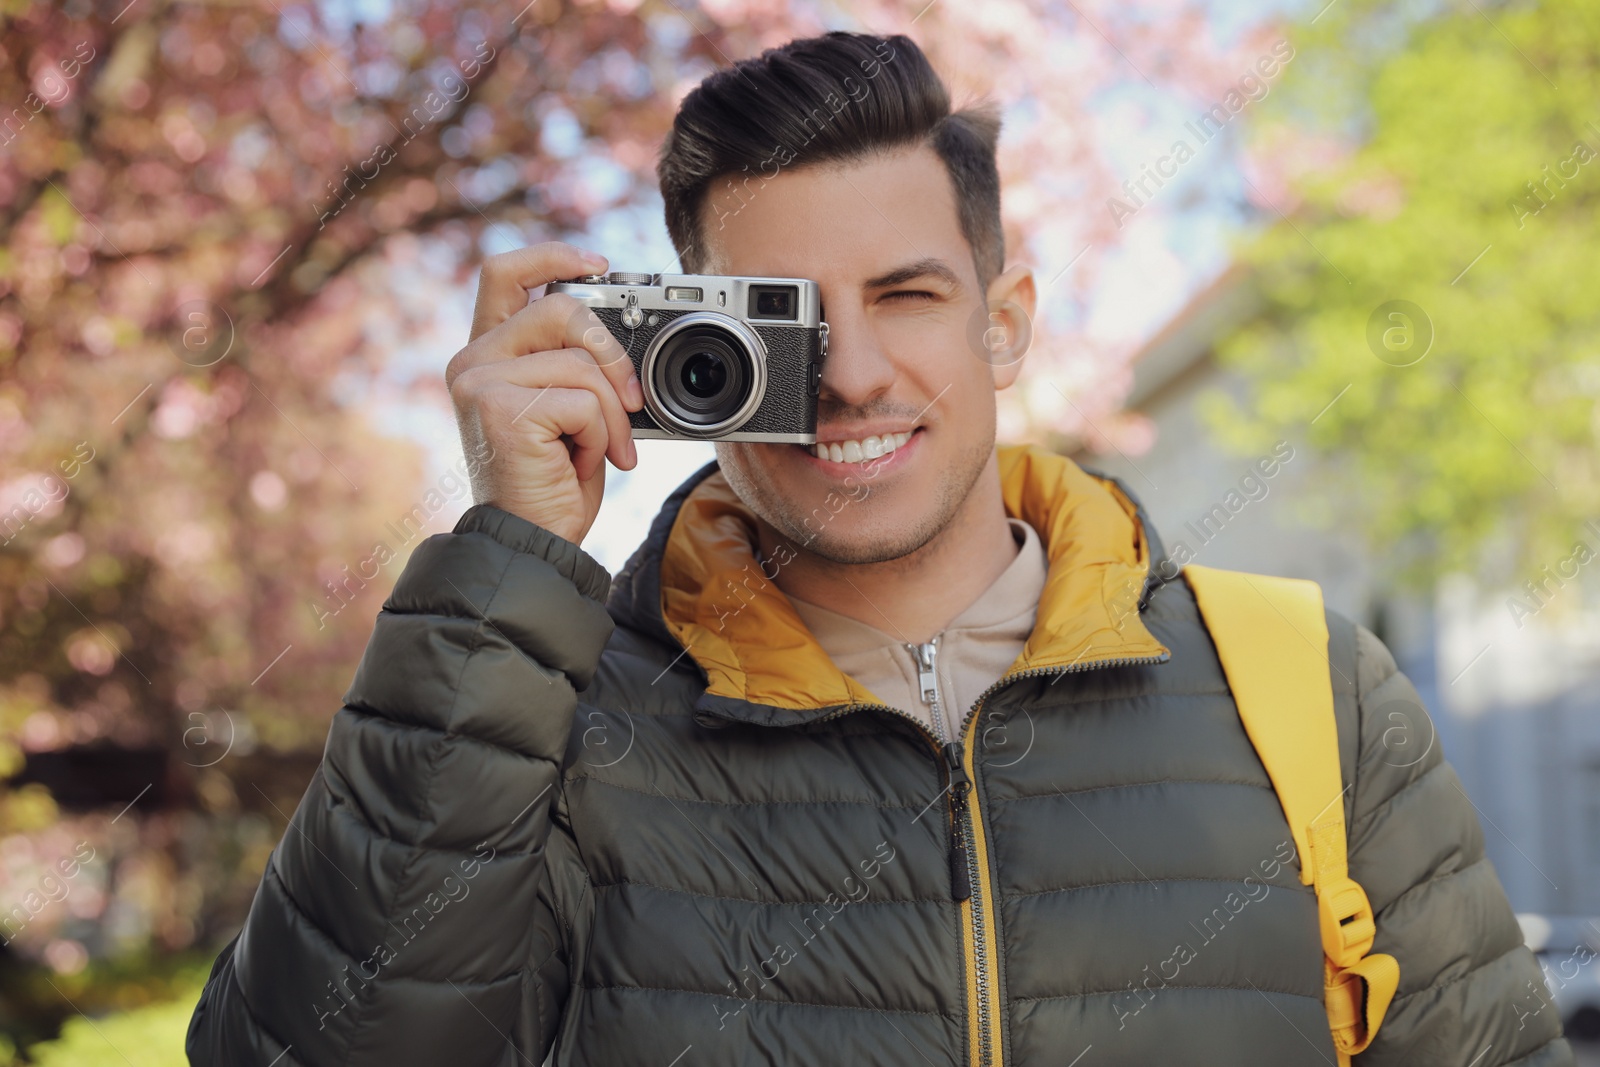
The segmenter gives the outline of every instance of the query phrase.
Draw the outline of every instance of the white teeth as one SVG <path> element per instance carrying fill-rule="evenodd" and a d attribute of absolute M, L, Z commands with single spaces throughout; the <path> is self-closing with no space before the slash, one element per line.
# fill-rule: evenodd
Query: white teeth
<path fill-rule="evenodd" d="M 857 463 L 886 455 L 906 445 L 912 435 L 911 431 L 877 436 L 869 436 L 863 439 L 828 443 L 818 443 L 809 447 L 817 458 L 840 462 Z"/>

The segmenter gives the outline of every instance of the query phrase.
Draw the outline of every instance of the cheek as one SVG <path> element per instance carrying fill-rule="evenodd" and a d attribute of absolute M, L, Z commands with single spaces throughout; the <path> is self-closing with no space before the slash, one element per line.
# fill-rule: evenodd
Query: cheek
<path fill-rule="evenodd" d="M 902 346 L 912 352 L 933 348 L 953 352 L 956 348 L 966 346 L 961 336 L 964 316 L 957 308 L 936 308 L 928 307 L 914 313 L 904 312 L 880 317 L 874 324 L 880 343 L 899 351 Z"/>
<path fill-rule="evenodd" d="M 908 387 L 904 395 L 919 397 L 919 405 L 933 403 L 930 415 L 936 415 L 939 422 L 974 427 L 993 420 L 997 371 L 986 363 L 983 356 L 969 347 L 965 333 L 951 329 L 930 337 L 921 345 L 911 350 L 913 355 L 900 363 L 901 375 Z"/>
<path fill-rule="evenodd" d="M 786 462 L 792 462 L 796 457 L 790 456 L 791 446 L 778 444 L 766 444 L 735 442 L 721 442 L 714 444 L 718 461 L 724 471 L 733 471 L 744 483 L 756 486 L 770 486 L 780 483 Z"/>
<path fill-rule="evenodd" d="M 972 346 L 982 340 L 982 321 L 968 322 L 953 310 L 949 314 L 931 313 L 885 324 L 880 329 L 879 340 L 896 366 L 897 377 L 925 392 L 928 400 L 953 384 L 952 392 L 991 380 L 979 352 Z M 951 397 L 948 392 L 940 404 Z"/>

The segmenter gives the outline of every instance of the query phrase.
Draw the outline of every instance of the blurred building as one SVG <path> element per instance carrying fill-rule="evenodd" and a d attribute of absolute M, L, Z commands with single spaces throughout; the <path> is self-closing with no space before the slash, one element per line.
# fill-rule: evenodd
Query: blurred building
<path fill-rule="evenodd" d="M 1138 354 L 1128 408 L 1150 417 L 1159 433 L 1153 449 L 1140 456 L 1077 453 L 1078 462 L 1120 478 L 1144 503 L 1171 557 L 1185 544 L 1199 564 L 1317 580 L 1330 606 L 1378 633 L 1416 686 L 1436 726 L 1437 738 L 1394 738 L 1420 755 L 1428 743 L 1440 744 L 1480 814 L 1488 851 L 1516 911 L 1562 915 L 1600 915 L 1600 610 L 1600 520 L 1583 535 L 1595 558 L 1583 566 L 1557 560 L 1526 589 L 1482 588 L 1469 576 L 1455 576 L 1428 597 L 1385 588 L 1375 553 L 1354 529 L 1317 528 L 1300 515 L 1339 512 L 1312 474 L 1307 443 L 1289 440 L 1290 459 L 1258 468 L 1255 461 L 1280 457 L 1232 455 L 1221 450 L 1200 420 L 1194 403 L 1199 394 L 1217 387 L 1242 397 L 1243 382 L 1214 359 L 1214 344 L 1258 313 L 1261 303 L 1246 273 L 1235 267 L 1202 291 Z"/>

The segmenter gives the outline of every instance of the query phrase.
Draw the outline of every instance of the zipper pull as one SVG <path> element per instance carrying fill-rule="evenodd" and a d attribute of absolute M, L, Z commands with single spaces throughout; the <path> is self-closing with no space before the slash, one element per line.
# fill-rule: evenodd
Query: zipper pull
<path fill-rule="evenodd" d="M 950 770 L 952 785 L 952 793 L 958 788 L 964 794 L 970 787 L 970 782 L 962 765 L 958 742 L 950 741 L 941 746 Z"/>
<path fill-rule="evenodd" d="M 916 654 L 918 669 L 918 681 L 922 701 L 926 704 L 934 704 L 938 701 L 937 681 L 935 666 L 936 640 L 913 646 L 913 650 Z"/>
<path fill-rule="evenodd" d="M 948 741 L 943 747 L 950 774 L 951 839 L 950 858 L 952 899 L 959 901 L 969 899 L 972 894 L 967 862 L 967 852 L 962 831 L 966 812 L 965 799 L 971 785 L 961 764 L 958 743 Z"/>
<path fill-rule="evenodd" d="M 937 740 L 942 744 L 947 740 L 942 706 L 940 699 L 936 669 L 936 654 L 938 649 L 939 635 L 935 635 L 928 643 L 906 645 L 912 653 L 917 668 L 918 686 L 922 702 L 929 708 L 930 725 Z"/>

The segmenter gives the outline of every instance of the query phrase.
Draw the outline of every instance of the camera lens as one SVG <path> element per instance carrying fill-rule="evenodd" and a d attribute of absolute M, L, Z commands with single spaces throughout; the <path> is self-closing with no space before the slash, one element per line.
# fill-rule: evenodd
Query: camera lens
<path fill-rule="evenodd" d="M 648 344 L 639 363 L 646 411 L 659 427 L 671 435 L 710 440 L 731 434 L 746 426 L 761 407 L 766 391 L 767 351 L 764 339 L 746 321 L 731 315 L 708 311 L 695 311 L 672 316 Z"/>
<path fill-rule="evenodd" d="M 732 430 L 749 418 L 760 378 L 755 351 L 736 328 L 737 321 L 720 316 L 686 323 L 666 336 L 650 361 L 648 390 L 659 407 L 659 413 L 674 431 L 691 435 L 711 436 Z"/>
<path fill-rule="evenodd" d="M 691 354 L 684 360 L 681 374 L 683 384 L 688 391 L 699 399 L 715 397 L 725 385 L 728 377 L 728 368 L 720 355 L 712 351 L 700 351 Z"/>

